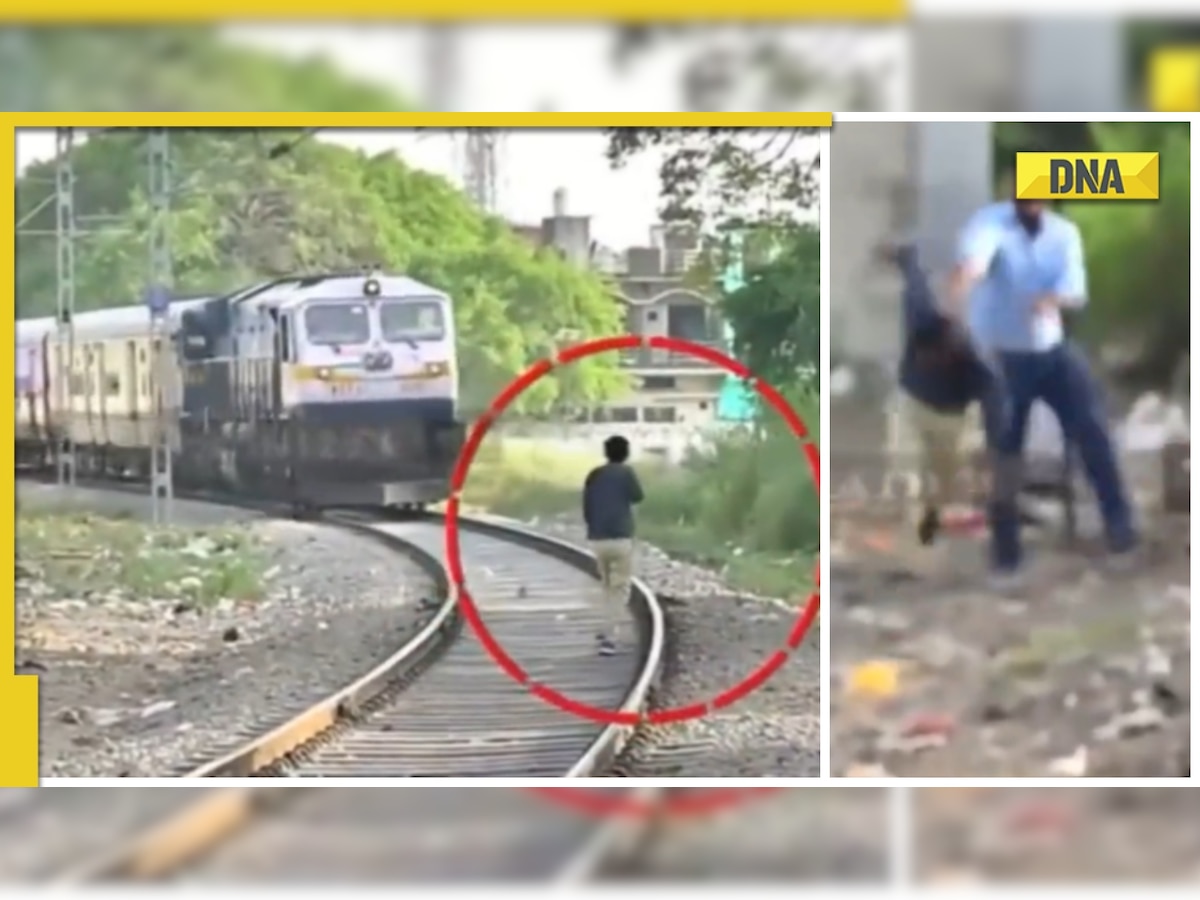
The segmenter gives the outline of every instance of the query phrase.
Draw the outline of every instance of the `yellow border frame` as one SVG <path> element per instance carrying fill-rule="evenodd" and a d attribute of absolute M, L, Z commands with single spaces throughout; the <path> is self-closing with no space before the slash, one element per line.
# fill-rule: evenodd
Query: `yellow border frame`
<path fill-rule="evenodd" d="M 562 113 L 528 112 L 462 113 L 400 112 L 392 113 L 282 113 L 260 112 L 230 113 L 48 113 L 0 113 L 0 127 L 5 133 L 19 128 L 104 128 L 137 127 L 247 128 L 410 129 L 414 128 L 597 129 L 616 127 L 697 128 L 712 127 L 735 128 L 831 128 L 834 114 L 827 112 L 793 113 L 748 113 L 600 112 Z"/>
<path fill-rule="evenodd" d="M 831 127 L 832 113 L 467 113 L 301 114 L 244 113 L 0 113 L 0 165 L 16 178 L 16 130 L 20 128 L 211 127 L 341 128 L 346 129 L 391 128 L 555 128 L 661 127 L 666 128 L 701 127 L 758 128 Z M 15 574 L 15 475 L 13 482 L 3 478 L 5 504 L 12 513 L 4 518 L 9 532 L 4 541 L 0 578 L 7 589 L 0 600 L 0 719 L 9 728 L 0 744 L 0 787 L 25 787 L 38 785 L 38 686 L 36 676 L 15 676 L 15 595 L 12 587 Z M 15 294 L 15 189 L 0 191 L 0 243 L 11 252 L 0 254 L 0 282 Z M 0 336 L 0 369 L 15 372 L 15 319 L 4 319 Z M 4 404 L 9 409 L 0 411 L 6 436 L 0 436 L 0 448 L 5 449 L 5 471 L 14 471 L 15 407 Z"/>
<path fill-rule="evenodd" d="M 314 21 L 376 20 L 381 21 L 469 21 L 475 24 L 502 21 L 549 23 L 568 21 L 599 23 L 605 20 L 630 22 L 805 21 L 873 21 L 904 20 L 911 9 L 907 0 L 746 0 L 740 3 L 718 0 L 640 2 L 636 0 L 597 0 L 563 5 L 557 0 L 471 0 L 459 3 L 440 3 L 435 0 L 347 0 L 335 4 L 301 0 L 250 0 L 246 2 L 178 0 L 174 3 L 150 5 L 143 0 L 109 0 L 101 5 L 91 0 L 8 0 L 1 20 L 28 23 L 134 23 L 149 25 L 171 22 L 212 22 L 257 20 Z"/>

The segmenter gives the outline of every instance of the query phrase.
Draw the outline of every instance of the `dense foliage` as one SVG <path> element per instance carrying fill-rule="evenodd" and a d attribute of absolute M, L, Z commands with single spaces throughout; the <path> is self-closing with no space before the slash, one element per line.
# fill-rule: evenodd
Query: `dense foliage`
<path fill-rule="evenodd" d="M 755 373 L 774 384 L 793 386 L 810 383 L 807 374 L 819 371 L 820 351 L 820 231 L 816 226 L 804 225 L 789 230 L 781 236 L 774 253 L 768 258 L 746 264 L 745 284 L 724 296 L 722 308 L 735 336 L 734 351 Z"/>
<path fill-rule="evenodd" d="M 611 58 L 618 71 L 628 72 L 657 50 L 668 49 L 677 62 L 680 109 L 695 111 L 771 111 L 805 109 L 876 110 L 883 108 L 885 83 L 895 76 L 888 61 L 875 54 L 856 52 L 862 38 L 872 39 L 873 33 L 860 27 L 820 29 L 799 47 L 793 35 L 771 23 L 739 25 L 734 33 L 729 29 L 686 23 L 621 25 L 614 29 Z M 654 67 L 657 78 L 662 69 Z"/>
<path fill-rule="evenodd" d="M 615 333 L 620 327 L 620 311 L 607 285 L 596 275 L 571 267 L 554 253 L 533 249 L 497 220 L 482 216 L 457 189 L 440 177 L 407 166 L 393 154 L 371 156 L 318 140 L 298 142 L 292 152 L 274 159 L 269 151 L 281 140 L 277 132 L 208 130 L 172 133 L 172 161 L 178 184 L 172 200 L 171 239 L 176 294 L 214 293 L 270 276 L 305 271 L 357 269 L 370 264 L 411 275 L 450 293 L 455 302 L 466 409 L 478 409 L 514 374 L 551 347 L 559 331 L 570 329 L 591 335 Z M 114 131 L 89 141 L 76 150 L 77 210 L 92 223 L 92 232 L 77 241 L 77 307 L 92 308 L 138 302 L 146 287 L 148 213 L 142 136 Z M 54 211 L 51 205 L 33 216 L 27 227 L 37 233 L 18 239 L 17 306 L 21 315 L 50 313 L 55 303 Z M 609 395 L 623 384 L 612 357 L 603 355 L 564 369 L 560 377 L 537 385 L 523 396 L 520 411 L 537 414 L 559 403 L 586 404 Z M 53 165 L 32 166 L 18 184 L 19 218 L 45 198 Z"/>
<path fill-rule="evenodd" d="M 820 308 L 820 233 L 813 214 L 819 202 L 819 155 L 804 144 L 805 130 L 738 131 L 733 129 L 687 130 L 617 129 L 610 132 L 609 158 L 616 166 L 635 153 L 661 153 L 662 218 L 690 223 L 704 238 L 703 251 L 692 277 L 710 290 L 730 264 L 740 264 L 742 279 L 722 295 L 721 309 L 735 336 L 735 355 L 784 392 L 815 434 L 819 419 Z M 695 533 L 716 546 L 732 544 L 744 550 L 803 555 L 817 550 L 820 531 L 818 493 L 797 441 L 778 416 L 770 412 L 752 433 L 732 433 L 717 441 L 711 452 L 696 455 L 681 472 L 658 482 L 644 512 Z M 797 587 L 806 576 L 797 570 Z"/>
<path fill-rule="evenodd" d="M 392 111 L 406 106 L 388 91 L 348 79 L 321 61 L 292 62 L 257 50 L 236 46 L 220 39 L 213 28 L 191 25 L 176 27 L 121 27 L 73 26 L 31 29 L 0 28 L 0 108 L 19 110 L 157 111 Z"/>
<path fill-rule="evenodd" d="M 800 385 L 804 374 L 819 366 L 819 269 L 820 235 L 812 219 L 819 200 L 820 157 L 815 148 L 805 149 L 804 138 L 814 136 L 814 129 L 662 129 L 624 128 L 609 131 L 609 158 L 614 167 L 638 153 L 653 152 L 661 155 L 660 175 L 661 215 L 665 222 L 685 222 L 698 230 L 704 240 L 701 256 L 691 277 L 711 290 L 718 274 L 734 263 L 744 268 L 744 285 L 724 294 L 721 310 L 735 333 L 735 352 L 762 376 L 783 387 Z"/>

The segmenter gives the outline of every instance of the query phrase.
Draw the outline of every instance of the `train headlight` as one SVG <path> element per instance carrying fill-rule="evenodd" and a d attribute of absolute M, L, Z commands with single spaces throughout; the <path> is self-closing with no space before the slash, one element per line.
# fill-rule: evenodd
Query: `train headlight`
<path fill-rule="evenodd" d="M 374 278 L 367 278 L 363 285 L 363 292 L 365 296 L 372 297 L 376 297 L 380 295 L 381 287 L 379 281 Z"/>
<path fill-rule="evenodd" d="M 331 369 L 325 367 L 317 369 L 316 374 L 317 378 L 323 380 L 329 380 L 333 374 Z"/>
<path fill-rule="evenodd" d="M 447 363 L 443 362 L 428 362 L 424 367 L 426 375 L 433 377 L 441 377 L 447 375 L 449 371 L 449 367 Z"/>

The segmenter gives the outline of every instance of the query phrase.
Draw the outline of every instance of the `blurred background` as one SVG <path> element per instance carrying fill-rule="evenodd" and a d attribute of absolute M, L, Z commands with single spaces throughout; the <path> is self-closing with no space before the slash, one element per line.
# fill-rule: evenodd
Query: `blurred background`
<path fill-rule="evenodd" d="M 1186 61 L 1173 67 L 1161 64 L 1165 47 L 1200 45 L 1200 18 L 1177 21 L 1074 17 L 1069 19 L 943 18 L 886 26 L 655 27 L 490 25 L 469 27 L 284 25 L 111 28 L 0 28 L 0 108 L 7 110 L 184 110 L 363 111 L 406 109 L 461 110 L 910 110 L 1081 111 L 1198 108 Z M 1072 880 L 1105 877 L 1133 857 L 1121 871 L 1133 878 L 1195 879 L 1200 807 L 1188 791 L 1073 789 L 1029 799 L 1020 791 L 915 792 L 917 872 L 930 880 L 1062 877 Z M 809 789 L 767 805 L 673 831 L 673 837 L 607 871 L 610 877 L 779 877 L 845 881 L 886 877 L 885 849 L 893 838 L 884 791 Z M 4 825 L 0 879 L 35 878 L 103 849 L 110 838 L 132 832 L 174 807 L 146 790 L 106 791 L 102 798 L 58 790 L 0 792 L 0 825 Z M 245 864 L 262 873 L 278 862 L 270 848 L 295 840 L 296 830 L 317 825 L 320 844 L 340 825 L 330 810 L 283 806 L 273 821 L 274 831 Z M 519 207 L 531 163 L 513 144 L 494 149 L 497 208 L 518 218 L 533 218 Z M 462 168 L 436 137 L 411 148 L 413 161 L 463 183 Z M 397 840 L 407 839 L 386 829 L 392 792 L 377 792 L 366 826 Z M 504 824 L 471 832 L 468 841 L 495 847 Z M 494 823 L 515 819 L 514 799 L 488 805 Z M 467 800 L 458 807 L 463 822 L 487 818 Z M 881 136 L 876 152 L 903 143 L 904 135 Z M 794 852 L 819 837 L 820 854 Z M 842 293 L 853 296 L 866 288 L 849 281 Z M 758 840 L 763 833 L 789 838 L 781 844 Z M 362 874 L 373 872 L 371 859 L 359 859 Z M 1165 294 L 1156 277 L 1155 302 Z M 549 198 L 537 197 L 538 216 Z"/>
<path fill-rule="evenodd" d="M 910 876 L 918 883 L 944 886 L 965 883 L 1039 884 L 1062 883 L 1185 884 L 1200 880 L 1200 818 L 1193 792 L 1164 787 L 962 788 L 909 788 L 908 803 L 896 806 L 894 790 L 871 787 L 813 787 L 786 790 L 694 819 L 616 820 L 606 824 L 520 791 L 494 788 L 379 789 L 275 787 L 237 789 L 61 788 L 0 790 L 0 884 L 162 880 L 192 886 L 307 883 L 365 885 L 393 882 L 436 884 L 607 882 L 720 882 L 882 886 Z M 210 803 L 207 814 L 183 816 L 219 796 L 236 795 L 237 802 Z M 175 822 L 169 839 L 154 829 L 163 822 Z"/>
<path fill-rule="evenodd" d="M 1158 884 L 1200 881 L 1200 816 L 1193 792 L 1151 787 L 1123 788 L 1078 787 L 1053 789 L 933 788 L 914 792 L 916 880 L 928 884 L 976 883 L 1037 884 L 1123 883 Z"/>
<path fill-rule="evenodd" d="M 824 787 L 784 790 L 693 818 L 666 818 L 657 822 L 625 816 L 606 822 L 523 791 L 494 788 L 254 788 L 188 790 L 132 787 L 111 789 L 58 787 L 35 790 L 0 790 L 0 883 L 167 880 L 194 885 L 244 883 L 526 883 L 651 880 L 884 884 L 889 880 L 891 845 L 886 791 L 880 788 Z M 172 838 L 161 840 L 163 822 L 172 822 Z"/>
<path fill-rule="evenodd" d="M 91 27 L 24 28 L 11 25 L 0 31 L 0 107 L 15 110 L 297 110 L 364 111 L 413 107 L 437 110 L 777 110 L 789 109 L 886 110 L 1123 110 L 1196 100 L 1195 70 L 1187 91 L 1187 62 L 1155 68 L 1156 50 L 1200 42 L 1200 22 L 1076 17 L 1065 19 L 941 17 L 891 25 L 641 26 L 567 25 L 255 25 L 103 28 Z M 1175 85 L 1174 93 L 1155 86 L 1155 73 Z"/>

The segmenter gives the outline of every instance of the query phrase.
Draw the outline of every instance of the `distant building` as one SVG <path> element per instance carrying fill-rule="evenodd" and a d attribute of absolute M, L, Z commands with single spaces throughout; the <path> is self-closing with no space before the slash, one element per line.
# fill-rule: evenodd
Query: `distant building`
<path fill-rule="evenodd" d="M 556 247 L 566 259 L 610 274 L 619 286 L 618 298 L 626 305 L 626 328 L 630 334 L 675 337 L 724 349 L 728 347 L 725 328 L 716 308 L 717 290 L 699 291 L 684 281 L 699 252 L 698 233 L 687 227 L 660 225 L 651 227 L 649 243 L 617 253 L 591 240 L 589 217 L 567 215 L 565 189 L 554 193 L 554 213 L 538 226 L 512 225 L 514 232 L 539 247 Z M 705 362 L 686 355 L 650 348 L 622 354 L 622 365 L 632 376 L 634 390 L 601 408 L 580 414 L 580 421 L 657 425 L 680 424 L 691 427 L 711 424 L 716 420 L 717 402 L 726 375 L 722 371 Z"/>
<path fill-rule="evenodd" d="M 508 223 L 513 232 L 537 248 L 555 248 L 567 260 L 582 267 L 592 266 L 594 254 L 597 248 L 590 236 L 590 217 L 568 215 L 566 211 L 567 197 L 565 188 L 559 188 L 553 194 L 553 214 L 543 219 L 539 225 Z"/>
<path fill-rule="evenodd" d="M 685 282 L 686 274 L 694 263 L 700 246 L 697 234 L 688 228 L 653 226 L 649 245 L 627 248 L 615 277 L 620 289 L 620 299 L 627 305 L 626 324 L 630 334 L 675 337 L 725 350 L 724 329 L 716 306 L 717 290 L 703 291 Z M 634 377 L 635 391 L 598 412 L 614 421 L 682 424 L 687 426 L 708 425 L 716 420 L 717 401 L 725 373 L 702 360 L 665 350 L 649 348 L 625 353 L 621 362 Z"/>

